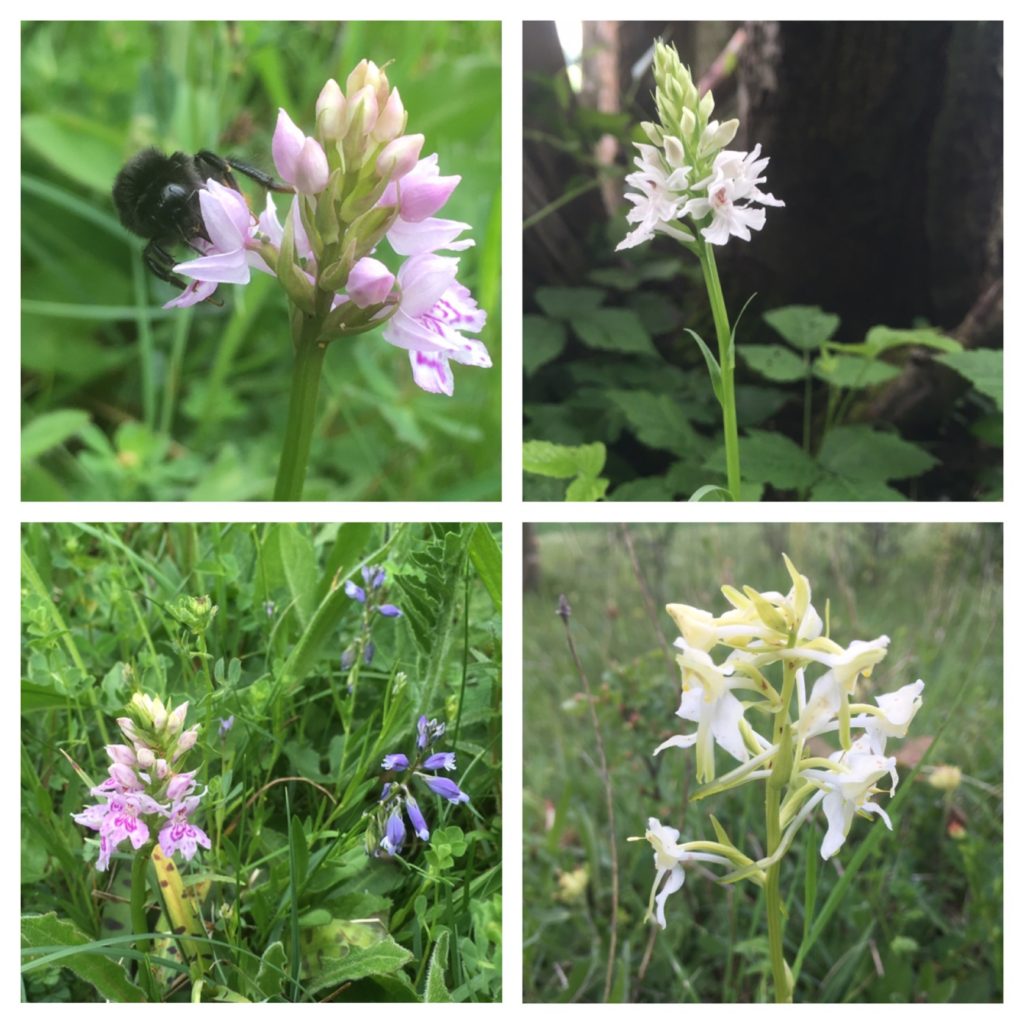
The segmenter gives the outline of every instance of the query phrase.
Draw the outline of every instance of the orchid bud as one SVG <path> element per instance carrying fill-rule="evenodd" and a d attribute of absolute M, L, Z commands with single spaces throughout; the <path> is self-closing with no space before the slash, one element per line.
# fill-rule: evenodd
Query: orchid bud
<path fill-rule="evenodd" d="M 424 142 L 424 136 L 420 134 L 399 137 L 388 143 L 383 150 L 377 160 L 376 167 L 378 175 L 386 181 L 396 180 L 403 177 L 415 168 Z"/>
<path fill-rule="evenodd" d="M 367 256 L 357 262 L 350 273 L 345 289 L 349 297 L 360 309 L 384 302 L 390 293 L 395 281 L 394 276 L 383 263 Z M 356 590 L 363 590 L 353 584 Z"/>
<path fill-rule="evenodd" d="M 135 754 L 132 749 L 124 745 L 111 744 L 105 747 L 106 752 L 113 762 L 124 765 L 131 766 L 136 765 L 136 759 Z"/>
<path fill-rule="evenodd" d="M 290 184 L 294 184 L 298 162 L 306 137 L 283 108 L 280 108 L 276 125 L 272 140 L 272 155 L 274 163 L 280 177 Z"/>
<path fill-rule="evenodd" d="M 127 765 L 119 763 L 113 763 L 110 769 L 110 776 L 122 786 L 127 789 L 137 789 L 141 787 L 138 779 L 134 772 Z"/>
<path fill-rule="evenodd" d="M 197 726 L 183 732 L 178 739 L 176 757 L 191 749 L 197 741 L 198 735 L 198 731 Z"/>
<path fill-rule="evenodd" d="M 317 126 L 324 140 L 339 140 L 343 134 L 346 100 L 337 82 L 332 77 L 325 85 L 321 91 L 316 103 Z"/>
<path fill-rule="evenodd" d="M 169 772 L 169 767 L 165 759 L 161 758 L 155 761 L 154 767 L 157 778 L 161 780 L 167 776 Z"/>
<path fill-rule="evenodd" d="M 155 755 L 154 751 L 147 747 L 143 746 L 136 747 L 136 754 L 139 766 L 143 768 L 151 768 L 155 763 Z"/>
<path fill-rule="evenodd" d="M 373 140 L 386 143 L 396 138 L 404 131 L 407 121 L 407 115 L 398 90 L 394 88 L 380 112 L 372 133 Z"/>
<path fill-rule="evenodd" d="M 318 141 L 311 137 L 306 137 L 297 161 L 293 184 L 300 193 L 315 195 L 321 193 L 326 187 L 330 171 L 325 153 Z"/>
<path fill-rule="evenodd" d="M 186 701 L 181 704 L 170 713 L 167 724 L 168 729 L 175 734 L 179 732 L 183 726 L 187 712 L 189 702 Z"/>
<path fill-rule="evenodd" d="M 683 147 L 679 140 L 673 136 L 664 135 L 664 146 L 665 154 L 671 167 L 676 168 L 682 167 L 685 162 L 685 155 Z"/>
<path fill-rule="evenodd" d="M 374 90 L 368 86 L 358 90 L 354 95 L 350 95 L 345 111 L 344 120 L 344 134 L 346 138 L 363 136 L 372 131 L 375 126 L 378 116 L 378 104 Z"/>
<path fill-rule="evenodd" d="M 124 736 L 132 742 L 136 742 L 139 738 L 134 724 L 130 718 L 126 717 L 119 717 L 116 721 Z"/>

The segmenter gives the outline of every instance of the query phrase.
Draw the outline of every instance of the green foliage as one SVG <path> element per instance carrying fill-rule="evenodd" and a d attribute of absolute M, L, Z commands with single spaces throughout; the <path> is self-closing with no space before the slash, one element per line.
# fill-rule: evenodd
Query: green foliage
<path fill-rule="evenodd" d="M 1003 407 L 1003 365 L 1002 352 L 991 350 L 974 350 L 976 351 L 952 352 L 938 357 L 938 361 L 954 370 L 970 382 L 978 391 L 992 399 L 1000 411 Z"/>
<path fill-rule="evenodd" d="M 501 852 L 500 795 L 501 540 L 484 524 L 379 524 L 35 525 L 23 533 L 22 830 L 23 990 L 26 1001 L 142 1000 L 149 971 L 163 1001 L 339 1001 L 422 1000 L 431 962 L 436 993 L 445 985 L 455 1001 L 500 999 L 500 956 L 463 949 L 499 896 Z M 188 940 L 215 965 L 195 988 L 165 917 L 149 914 L 148 927 L 168 937 L 156 941 L 149 965 L 137 958 L 125 899 L 132 849 L 125 843 L 104 875 L 95 872 L 95 840 L 72 820 L 106 770 L 105 744 L 118 741 L 113 719 L 139 690 L 189 705 L 189 723 L 199 726 L 199 742 L 189 756 L 207 793 L 198 814 L 213 848 L 179 867 L 186 890 L 195 892 L 209 937 Z M 473 802 L 455 807 L 424 789 L 416 794 L 433 834 L 428 845 L 411 836 L 395 860 L 368 855 L 367 835 L 375 826 L 385 753 L 414 750 L 419 714 L 447 722 L 445 747 L 458 755 L 458 782 Z M 375 599 L 400 605 L 403 618 L 369 617 L 373 656 L 344 668 L 340 655 L 362 635 L 364 605 L 346 595 L 342 586 L 368 564 L 385 566 L 388 588 Z M 198 633 L 187 627 L 180 611 L 205 593 L 217 610 Z M 450 935 L 447 959 L 432 956 L 442 935 Z M 218 725 L 231 715 L 235 725 L 222 737 Z"/>
<path fill-rule="evenodd" d="M 525 472 L 558 479 L 571 479 L 566 494 L 566 501 L 595 501 L 602 497 L 609 481 L 598 477 L 604 466 L 606 454 L 602 443 L 574 446 L 559 445 L 542 441 L 528 441 L 523 444 L 523 464 Z"/>
<path fill-rule="evenodd" d="M 668 901 L 668 928 L 664 932 L 644 920 L 655 872 L 649 845 L 630 842 L 651 815 L 682 831 L 684 840 L 722 838 L 703 805 L 680 795 L 695 790 L 692 751 L 650 752 L 671 735 L 693 730 L 678 720 L 679 675 L 670 655 L 675 632 L 662 607 L 680 601 L 720 614 L 728 608 L 718 588 L 724 583 L 785 591 L 791 585 L 777 558 L 785 550 L 815 585 L 814 602 L 823 614 L 827 597 L 832 636 L 891 637 L 890 654 L 860 686 L 866 703 L 919 677 L 926 681 L 925 700 L 908 741 L 892 739 L 888 750 L 899 758 L 901 804 L 892 809 L 893 833 L 855 818 L 847 845 L 833 861 L 819 859 L 825 816 L 816 810 L 783 863 L 781 892 L 787 904 L 786 953 L 790 965 L 861 848 L 870 846 L 858 871 L 801 962 L 795 998 L 799 1002 L 1001 1002 L 1003 995 L 1003 777 L 1002 528 L 998 524 L 650 524 L 629 528 L 640 579 L 618 526 L 536 525 L 536 588 L 524 596 L 524 807 L 524 999 L 529 1002 L 586 1002 L 600 999 L 607 960 L 612 892 L 609 845 L 614 841 L 619 860 L 617 1000 L 641 1003 L 769 1001 L 763 899 L 754 885 L 721 886 L 698 864 L 687 868 L 685 886 Z M 592 688 L 611 776 L 616 833 L 609 835 L 604 788 L 594 768 L 590 713 L 554 607 L 563 592 L 573 608 L 573 637 Z M 763 793 L 752 786 L 717 797 L 713 813 L 727 836 L 742 847 L 764 828 Z M 964 775 L 959 789 L 945 793 L 928 784 L 933 767 L 955 763 Z M 910 771 L 952 711 L 953 717 L 911 781 Z M 578 890 L 564 883 L 580 871 L 586 884 Z M 736 763 L 718 749 L 719 773 Z"/>
<path fill-rule="evenodd" d="M 363 56 L 386 64 L 409 112 L 410 129 L 426 135 L 425 154 L 438 152 L 442 173 L 461 174 L 462 180 L 443 215 L 472 224 L 476 246 L 460 255 L 459 275 L 488 315 L 482 338 L 494 357 L 500 355 L 500 25 L 491 22 L 36 22 L 22 26 L 22 240 L 23 496 L 33 500 L 263 500 L 270 496 L 284 429 L 293 354 L 284 298 L 273 280 L 258 273 L 246 287 L 222 286 L 223 307 L 162 310 L 176 290 L 146 273 L 139 258 L 144 244 L 119 227 L 109 194 L 113 178 L 126 159 L 146 145 L 189 152 L 208 147 L 272 169 L 270 144 L 278 106 L 284 106 L 300 126 L 311 129 L 316 97 L 328 77 L 343 80 Z M 325 362 L 306 497 L 311 500 L 492 500 L 500 494 L 500 370 L 458 369 L 455 398 L 425 394 L 412 383 L 406 354 L 384 343 L 378 331 L 332 345 Z M 245 183 L 251 204 L 263 208 L 262 191 Z"/>
<path fill-rule="evenodd" d="M 820 348 L 833 337 L 840 324 L 840 317 L 812 306 L 788 306 L 766 312 L 763 316 L 764 321 L 791 345 L 799 350 L 812 352 Z"/>

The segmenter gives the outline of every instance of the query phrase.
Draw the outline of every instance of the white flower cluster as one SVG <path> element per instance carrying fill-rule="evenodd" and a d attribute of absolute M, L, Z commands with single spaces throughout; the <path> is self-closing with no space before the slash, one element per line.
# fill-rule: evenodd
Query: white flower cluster
<path fill-rule="evenodd" d="M 904 737 L 922 702 L 923 681 L 918 680 L 867 704 L 856 702 L 858 683 L 887 655 L 888 636 L 841 646 L 826 635 L 823 620 L 811 603 L 810 584 L 783 554 L 792 583 L 788 594 L 722 587 L 731 609 L 720 616 L 681 603 L 666 606 L 682 635 L 675 642 L 682 675 L 682 694 L 677 716 L 696 725 L 696 732 L 671 737 L 654 751 L 656 755 L 671 747 L 696 748 L 697 778 L 713 793 L 769 776 L 779 760 L 788 760 L 781 826 L 786 830 L 778 852 L 756 865 L 763 869 L 783 855 L 800 826 L 821 803 L 828 827 L 820 849 L 822 858 L 831 858 L 844 843 L 855 815 L 878 814 L 891 830 L 889 816 L 874 800 L 880 779 L 889 775 L 891 796 L 897 784 L 896 758 L 885 754 L 888 739 Z M 668 874 L 670 885 L 681 886 L 682 874 L 671 872 L 670 858 L 681 866 L 694 857 L 687 847 L 708 848 L 712 843 L 678 844 L 656 819 L 650 819 L 646 837 L 654 848 L 659 883 Z M 826 759 L 804 755 L 808 739 L 837 731 L 841 748 Z M 745 718 L 753 707 L 785 725 L 771 740 L 764 738 Z M 764 674 L 766 667 L 782 662 L 793 685 L 780 694 Z M 719 746 L 741 765 L 716 779 L 715 747 Z M 718 645 L 732 649 L 719 664 L 710 653 Z M 806 674 L 823 666 L 808 695 Z M 790 706 L 795 693 L 797 715 L 793 719 Z M 664 923 L 659 900 L 659 923 Z"/>
<path fill-rule="evenodd" d="M 735 136 L 740 122 L 734 119 L 721 123 L 709 119 L 715 105 L 711 92 L 700 97 L 688 70 L 681 65 L 675 49 L 660 42 L 655 43 L 656 99 L 661 123 L 645 122 L 642 126 L 652 144 L 635 143 L 640 155 L 633 160 L 638 170 L 627 176 L 626 182 L 632 189 L 625 196 L 633 205 L 626 218 L 634 227 L 616 249 L 629 249 L 649 240 L 661 232 L 685 243 L 695 242 L 694 228 L 711 244 L 724 245 L 732 235 L 750 241 L 750 230 L 761 230 L 765 221 L 764 205 L 785 206 L 783 202 L 757 188 L 766 180 L 763 174 L 769 158 L 761 158 L 759 143 L 750 153 L 725 149 Z"/>

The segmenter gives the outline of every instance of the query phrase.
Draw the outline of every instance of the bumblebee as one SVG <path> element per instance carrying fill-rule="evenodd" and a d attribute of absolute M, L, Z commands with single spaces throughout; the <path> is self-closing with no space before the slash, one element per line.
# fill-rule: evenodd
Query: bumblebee
<path fill-rule="evenodd" d="M 125 164 L 115 179 L 111 195 L 121 223 L 131 232 L 149 241 L 142 255 L 146 268 L 159 279 L 184 289 L 187 283 L 173 273 L 174 260 L 167 248 L 181 243 L 195 250 L 194 238 L 208 238 L 202 219 L 199 194 L 210 177 L 235 191 L 240 191 L 232 171 L 244 174 L 268 190 L 292 194 L 293 189 L 257 168 L 232 158 L 225 159 L 208 150 L 201 150 L 193 156 L 178 151 L 168 155 L 153 147 L 140 152 Z"/>

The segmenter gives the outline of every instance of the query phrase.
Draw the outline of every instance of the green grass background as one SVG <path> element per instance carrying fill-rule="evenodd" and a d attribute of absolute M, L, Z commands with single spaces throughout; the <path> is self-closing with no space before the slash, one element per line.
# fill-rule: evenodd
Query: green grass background
<path fill-rule="evenodd" d="M 196 819 L 214 845 L 181 870 L 187 884 L 208 884 L 203 914 L 212 927 L 206 999 L 216 985 L 249 1001 L 412 1000 L 446 995 L 457 1002 L 499 999 L 501 982 L 500 757 L 501 580 L 499 540 L 486 525 L 117 524 L 113 525 L 34 524 L 22 531 L 21 900 L 24 915 L 58 915 L 45 934 L 23 931 L 23 947 L 44 949 L 23 959 L 22 1000 L 31 1002 L 139 998 L 131 983 L 131 930 L 124 901 L 131 851 L 125 843 L 105 873 L 95 871 L 87 832 L 70 818 L 91 799 L 63 753 L 99 782 L 108 764 L 103 745 L 120 739 L 114 720 L 137 690 L 177 703 L 189 699 L 188 725 L 199 724 L 200 737 L 187 762 L 207 792 Z M 414 749 L 416 719 L 420 713 L 448 722 L 447 742 L 459 759 L 454 777 L 473 802 L 455 807 L 424 790 L 416 794 L 433 836 L 405 847 L 406 864 L 367 857 L 364 836 L 381 789 L 383 754 Z M 360 627 L 362 606 L 338 589 L 367 562 L 388 567 L 387 599 L 405 610 L 402 619 L 374 618 L 374 662 L 361 670 L 354 698 L 339 659 Z M 330 969 L 302 966 L 295 950 L 320 941 L 323 926 L 370 929 L 380 945 L 342 947 L 341 954 L 376 957 L 352 973 L 344 955 Z M 219 609 L 206 638 L 207 660 L 172 612 L 179 596 L 208 594 Z M 188 1002 L 191 990 L 180 968 L 159 980 L 162 999 Z M 100 956 L 69 955 L 67 933 L 86 940 L 116 940 Z M 236 723 L 222 741 L 217 722 L 231 714 Z M 31 964 L 54 946 L 59 959 Z M 329 982 L 340 971 L 349 975 L 347 984 Z M 152 911 L 149 926 L 165 932 Z M 281 991 L 280 968 L 291 982 Z"/>
<path fill-rule="evenodd" d="M 491 371 L 457 367 L 455 398 L 427 395 L 412 383 L 407 354 L 385 343 L 376 332 L 333 344 L 326 361 L 305 498 L 340 500 L 488 500 L 500 493 L 500 26 L 495 22 L 277 22 L 273 23 L 25 22 L 22 27 L 22 233 L 23 497 L 32 500 L 244 500 L 269 498 L 285 422 L 292 353 L 284 295 L 272 279 L 256 273 L 250 286 L 220 288 L 225 306 L 166 311 L 159 306 L 177 291 L 147 274 L 139 258 L 144 243 L 120 228 L 109 193 L 120 165 L 145 145 L 195 152 L 204 146 L 272 170 L 270 143 L 279 105 L 309 131 L 319 90 L 330 76 L 342 82 L 363 56 L 385 64 L 409 111 L 409 130 L 426 135 L 424 154 L 439 153 L 441 172 L 464 178 L 442 215 L 471 223 L 476 247 L 462 254 L 460 277 L 489 315 L 482 337 L 496 362 Z M 262 208 L 263 191 L 245 184 L 251 203 Z"/>
<path fill-rule="evenodd" d="M 811 581 L 814 602 L 823 616 L 828 597 L 832 636 L 841 643 L 888 634 L 892 645 L 862 694 L 885 692 L 924 678 L 924 702 L 908 739 L 935 735 L 950 714 L 951 720 L 923 765 L 956 764 L 964 772 L 964 784 L 948 798 L 900 764 L 902 803 L 893 813 L 894 834 L 857 818 L 842 852 L 827 864 L 817 856 L 825 821 L 812 817 L 784 862 L 781 891 L 787 903 L 786 954 L 791 964 L 808 928 L 868 835 L 875 844 L 803 964 L 796 991 L 797 1001 L 999 1001 L 1002 997 L 1002 534 L 998 524 L 639 525 L 628 528 L 667 643 L 678 635 L 662 606 L 672 600 L 720 613 L 728 607 L 717 588 L 725 583 L 786 591 L 790 585 L 779 553 L 786 551 Z M 648 815 L 679 828 L 686 839 L 713 838 L 707 814 L 713 813 L 747 853 L 764 843 L 763 788 L 753 785 L 688 806 L 685 793 L 695 787 L 692 750 L 650 755 L 659 742 L 678 731 L 678 670 L 669 665 L 647 610 L 619 528 L 612 526 L 538 525 L 539 588 L 524 597 L 524 997 L 529 1001 L 592 1001 L 601 999 L 609 944 L 611 889 L 608 823 L 590 715 L 555 609 L 560 592 L 571 602 L 573 636 L 590 680 L 610 765 L 620 874 L 618 946 L 612 999 L 647 1002 L 771 1000 L 763 908 L 756 886 L 719 887 L 708 872 L 690 870 L 683 890 L 669 898 L 664 933 L 643 921 L 654 873 L 650 847 L 625 838 L 643 834 Z M 570 871 L 586 870 L 590 882 L 577 900 L 566 894 Z M 962 819 L 964 837 L 952 839 L 947 826 Z M 733 762 L 718 750 L 718 772 Z M 804 875 L 808 851 L 815 876 Z"/>

